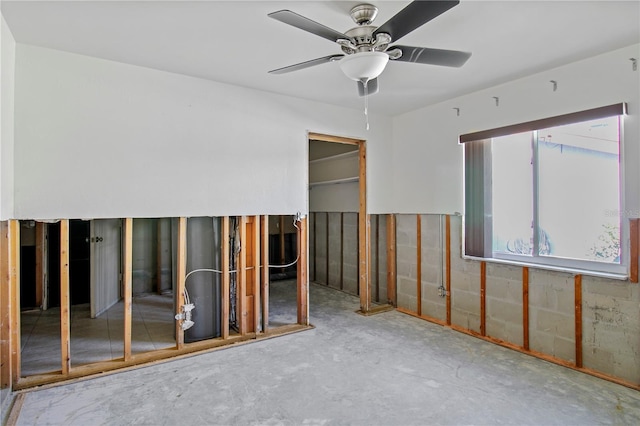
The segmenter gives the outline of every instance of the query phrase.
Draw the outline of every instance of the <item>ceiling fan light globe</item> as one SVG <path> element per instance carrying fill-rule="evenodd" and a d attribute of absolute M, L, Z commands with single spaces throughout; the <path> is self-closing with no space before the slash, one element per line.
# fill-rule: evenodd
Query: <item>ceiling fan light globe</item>
<path fill-rule="evenodd" d="M 340 60 L 339 65 L 344 74 L 349 78 L 355 81 L 368 81 L 377 78 L 384 70 L 389 59 L 389 57 L 386 53 L 373 51 L 374 52 L 360 52 L 347 56 Z"/>

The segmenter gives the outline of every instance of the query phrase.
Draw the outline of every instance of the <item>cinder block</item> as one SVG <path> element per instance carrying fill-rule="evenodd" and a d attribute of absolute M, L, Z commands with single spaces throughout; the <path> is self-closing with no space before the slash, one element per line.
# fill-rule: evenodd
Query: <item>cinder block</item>
<path fill-rule="evenodd" d="M 499 299 L 491 297 L 486 298 L 486 305 L 487 311 L 486 313 L 487 317 L 505 322 L 522 325 L 523 313 L 522 305 L 512 303 Z"/>
<path fill-rule="evenodd" d="M 417 309 L 417 299 L 415 295 L 410 295 L 403 293 L 399 293 L 397 297 L 397 303 L 399 307 L 415 312 Z"/>
<path fill-rule="evenodd" d="M 547 354 L 553 355 L 554 351 L 554 336 L 549 333 L 537 331 L 536 329 L 530 329 L 530 348 L 535 351 L 541 352 Z"/>
<path fill-rule="evenodd" d="M 565 339 L 555 335 L 554 340 L 554 352 L 551 354 L 557 357 L 568 361 L 575 362 L 575 340 Z"/>
<path fill-rule="evenodd" d="M 632 383 L 640 383 L 640 367 L 638 361 L 638 353 L 634 356 L 625 356 L 614 354 L 613 371 L 612 376 L 620 377 Z"/>
<path fill-rule="evenodd" d="M 422 305 L 422 311 L 423 315 L 425 315 L 444 321 L 446 320 L 446 307 L 440 304 L 435 303 L 431 300 L 424 300 L 423 298 Z"/>
<path fill-rule="evenodd" d="M 561 314 L 557 312 L 547 310 L 535 309 L 535 319 L 534 325 L 536 330 L 553 335 L 554 336 L 570 339 L 575 338 L 575 321 L 573 317 Z"/>
<path fill-rule="evenodd" d="M 480 298 L 478 294 L 456 289 L 452 290 L 452 291 L 452 308 L 470 313 L 480 314 Z"/>
<path fill-rule="evenodd" d="M 583 346 L 583 366 L 607 374 L 614 375 L 613 355 L 611 351 L 603 348 L 598 348 L 587 346 Z"/>
<path fill-rule="evenodd" d="M 522 282 L 522 267 L 492 263 L 487 263 L 487 271 L 486 269 L 487 279 L 490 277 L 500 278 L 508 280 L 518 281 Z"/>
<path fill-rule="evenodd" d="M 635 285 L 636 287 L 639 285 L 630 283 L 626 281 L 614 280 L 596 277 L 583 276 L 582 281 L 582 289 L 585 294 L 597 294 L 615 298 L 620 298 L 630 300 L 632 295 L 631 287 Z"/>
<path fill-rule="evenodd" d="M 522 346 L 523 344 L 523 328 L 522 323 L 518 324 L 512 323 L 505 323 L 506 340 L 511 343 Z"/>
<path fill-rule="evenodd" d="M 486 333 L 488 336 L 507 341 L 505 322 L 491 318 L 486 318 Z"/>
<path fill-rule="evenodd" d="M 439 285 L 441 278 L 441 272 L 439 268 L 431 265 L 422 265 L 421 278 L 423 282 L 437 284 Z"/>
<path fill-rule="evenodd" d="M 458 289 L 467 291 L 471 290 L 471 277 L 467 274 L 463 272 L 451 270 L 451 289 Z M 475 290 L 475 285 L 474 288 Z"/>

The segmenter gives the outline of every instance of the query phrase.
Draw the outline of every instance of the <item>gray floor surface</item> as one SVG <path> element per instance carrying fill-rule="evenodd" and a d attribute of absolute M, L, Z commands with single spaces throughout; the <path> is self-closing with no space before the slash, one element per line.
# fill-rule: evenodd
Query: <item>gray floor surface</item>
<path fill-rule="evenodd" d="M 359 308 L 358 298 L 318 285 L 311 285 L 311 319 L 315 329 L 130 371 L 26 393 L 18 424 L 113 425 L 139 424 L 158 425 L 342 425 L 419 425 L 502 424 L 537 425 L 640 424 L 640 392 L 562 367 L 393 311 L 367 317 L 354 313 Z M 290 282 L 272 283 L 272 292 L 294 288 Z"/>

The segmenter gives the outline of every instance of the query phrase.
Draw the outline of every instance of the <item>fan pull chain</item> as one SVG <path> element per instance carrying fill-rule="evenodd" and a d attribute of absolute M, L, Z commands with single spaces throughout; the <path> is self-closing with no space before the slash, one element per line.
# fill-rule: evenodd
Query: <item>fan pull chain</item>
<path fill-rule="evenodd" d="M 368 105 L 368 80 L 362 80 L 364 91 L 364 111 L 366 126 L 366 130 L 369 130 L 369 126 Z"/>

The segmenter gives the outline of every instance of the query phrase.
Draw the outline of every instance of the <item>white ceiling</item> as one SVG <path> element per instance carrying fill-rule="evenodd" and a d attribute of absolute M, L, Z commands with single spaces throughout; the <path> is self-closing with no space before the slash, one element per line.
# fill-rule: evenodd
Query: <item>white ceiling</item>
<path fill-rule="evenodd" d="M 132 64 L 353 108 L 361 109 L 364 101 L 357 96 L 356 84 L 342 74 L 337 63 L 329 63 L 285 75 L 269 75 L 269 70 L 340 52 L 338 44 L 266 17 L 269 12 L 287 8 L 343 33 L 355 25 L 348 14 L 350 9 L 363 1 L 263 1 L 78 1 L 66 2 L 2 1 L 2 13 L 17 42 L 42 46 Z M 380 92 L 370 98 L 370 112 L 395 115 L 614 49 L 640 42 L 640 1 L 463 1 L 459 5 L 401 39 L 400 44 L 469 51 L 474 54 L 463 68 L 453 68 L 390 62 L 379 80 Z M 380 25 L 410 2 L 406 1 L 369 1 L 380 8 L 375 24 Z"/>

